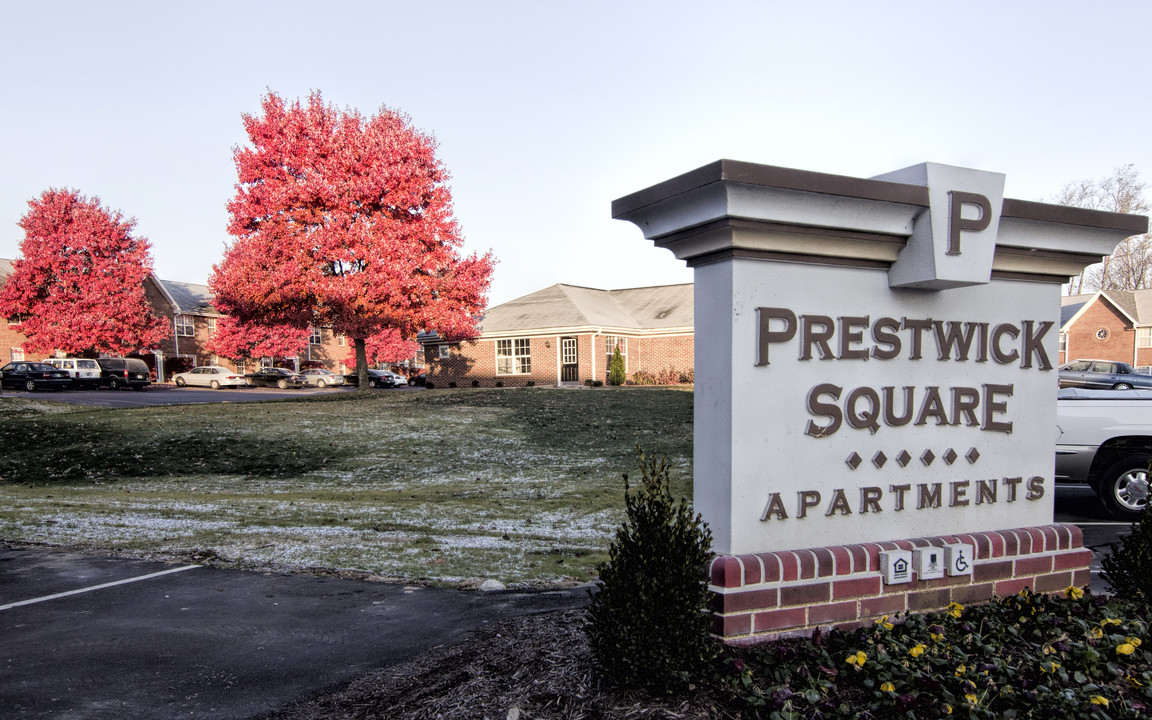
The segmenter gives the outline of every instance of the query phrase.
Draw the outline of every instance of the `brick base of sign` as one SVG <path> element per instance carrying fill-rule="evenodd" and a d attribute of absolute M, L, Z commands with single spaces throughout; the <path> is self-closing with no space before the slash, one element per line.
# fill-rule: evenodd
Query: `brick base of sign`
<path fill-rule="evenodd" d="M 1090 583 L 1091 551 L 1084 548 L 1081 530 L 1074 525 L 1054 524 L 1045 526 L 799 550 L 716 556 L 711 566 L 713 633 L 728 643 L 739 644 L 805 634 L 816 628 L 840 627 L 846 630 L 870 623 L 874 618 L 906 612 L 928 612 L 943 609 L 953 602 L 967 605 L 989 601 L 994 596 L 1013 595 L 1025 587 L 1037 593 L 1059 592 L 1070 586 L 1084 587 Z M 879 552 L 965 543 L 976 548 L 972 574 L 921 580 L 913 573 L 913 582 L 885 585 L 882 581 Z"/>

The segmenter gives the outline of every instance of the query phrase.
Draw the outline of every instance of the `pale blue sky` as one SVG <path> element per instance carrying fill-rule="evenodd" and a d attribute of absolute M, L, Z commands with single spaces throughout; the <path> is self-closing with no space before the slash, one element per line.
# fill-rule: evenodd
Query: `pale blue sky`
<path fill-rule="evenodd" d="M 23 235 L 16 223 L 33 197 L 50 187 L 73 187 L 138 220 L 138 231 L 152 241 L 156 270 L 165 279 L 204 283 L 227 243 L 225 204 L 235 189 L 232 147 L 245 141 L 240 114 L 257 111 L 266 88 L 294 100 L 318 88 L 331 103 L 373 114 L 382 104 L 401 110 L 438 139 L 470 251 L 492 249 L 498 258 L 491 299 L 496 304 L 558 282 L 610 289 L 692 280 L 690 272 L 631 225 L 610 219 L 611 200 L 723 157 L 866 178 L 926 160 L 1006 173 L 1006 196 L 1032 200 L 1050 198 L 1069 180 L 1100 177 L 1129 162 L 1152 181 L 1147 80 L 1152 3 L 1142 2 L 749 2 L 239 2 L 0 2 L 6 32 L 0 48 L 0 135 L 0 257 L 16 257 Z"/>

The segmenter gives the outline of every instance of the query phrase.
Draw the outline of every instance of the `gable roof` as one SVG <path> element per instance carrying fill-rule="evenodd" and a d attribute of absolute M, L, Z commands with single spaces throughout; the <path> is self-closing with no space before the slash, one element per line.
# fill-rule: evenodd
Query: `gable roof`
<path fill-rule="evenodd" d="M 691 329 L 693 325 L 693 284 L 686 284 L 615 290 L 603 290 L 563 284 L 558 284 L 488 309 L 480 320 L 479 329 L 485 334 L 558 328 L 583 328 L 588 327 L 636 330 Z"/>
<path fill-rule="evenodd" d="M 154 277 L 157 284 L 167 296 L 177 313 L 184 314 L 216 316 L 221 315 L 212 304 L 212 297 L 207 286 L 196 284 L 164 280 Z"/>

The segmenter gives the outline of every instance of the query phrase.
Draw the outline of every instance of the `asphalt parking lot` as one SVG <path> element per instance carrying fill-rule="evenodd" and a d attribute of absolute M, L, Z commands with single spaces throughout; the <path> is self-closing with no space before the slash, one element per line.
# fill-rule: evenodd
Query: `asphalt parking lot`
<path fill-rule="evenodd" d="M 0 548 L 0 716 L 7 718 L 248 718 L 267 713 L 449 641 L 477 626 L 518 615 L 578 606 L 587 600 L 582 588 L 545 592 L 472 592 L 396 584 L 227 570 L 199 566 L 104 558 L 49 550 Z"/>

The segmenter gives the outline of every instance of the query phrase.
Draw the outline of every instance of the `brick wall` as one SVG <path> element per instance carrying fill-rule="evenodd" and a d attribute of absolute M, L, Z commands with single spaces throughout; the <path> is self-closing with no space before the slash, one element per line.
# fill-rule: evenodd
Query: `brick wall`
<path fill-rule="evenodd" d="M 579 357 L 579 383 L 589 380 L 607 381 L 609 357 L 605 334 L 577 333 L 563 333 L 557 335 L 530 337 L 531 373 L 522 375 L 496 375 L 496 342 L 493 338 L 450 344 L 450 358 L 440 359 L 438 344 L 428 344 L 425 349 L 428 380 L 442 388 L 454 383 L 459 387 L 471 387 L 474 380 L 479 387 L 495 387 L 498 382 L 504 387 L 519 387 L 531 382 L 540 386 L 556 386 L 559 381 L 559 341 L 561 337 L 576 337 Z M 627 338 L 626 363 L 629 376 L 640 370 L 655 373 L 665 369 L 688 370 L 694 367 L 694 347 L 692 334 L 650 337 L 617 333 L 612 336 Z"/>
<path fill-rule="evenodd" d="M 1092 303 L 1067 331 L 1067 361 L 1082 359 L 1092 359 L 1111 360 L 1132 363 L 1135 337 L 1135 332 L 1127 320 L 1107 301 L 1100 299 Z M 1146 350 L 1147 362 L 1141 362 L 1136 364 L 1152 364 L 1152 350 Z M 1107 339 L 1100 339 L 1096 334 L 1102 329 L 1107 330 Z"/>
<path fill-rule="evenodd" d="M 27 339 L 18 329 L 19 325 L 10 323 L 6 320 L 0 319 L 0 367 L 12 359 L 13 349 L 22 349 Z M 32 361 L 44 359 L 47 355 L 39 353 L 25 352 L 24 359 Z"/>
<path fill-rule="evenodd" d="M 1039 593 L 1058 592 L 1070 586 L 1082 587 L 1089 584 L 1091 551 L 1084 548 L 1081 530 L 1074 525 L 1057 524 L 1038 527 L 801 550 L 716 557 L 711 566 L 713 633 L 730 643 L 754 642 L 797 634 L 805 634 L 818 627 L 857 627 L 881 616 L 905 612 L 927 612 L 943 609 L 953 602 L 968 604 L 986 602 L 994 596 L 1013 595 L 1025 587 Z M 879 557 L 880 551 L 947 545 L 961 542 L 975 547 L 973 574 L 920 581 L 915 575 L 910 583 L 883 585 Z"/>

